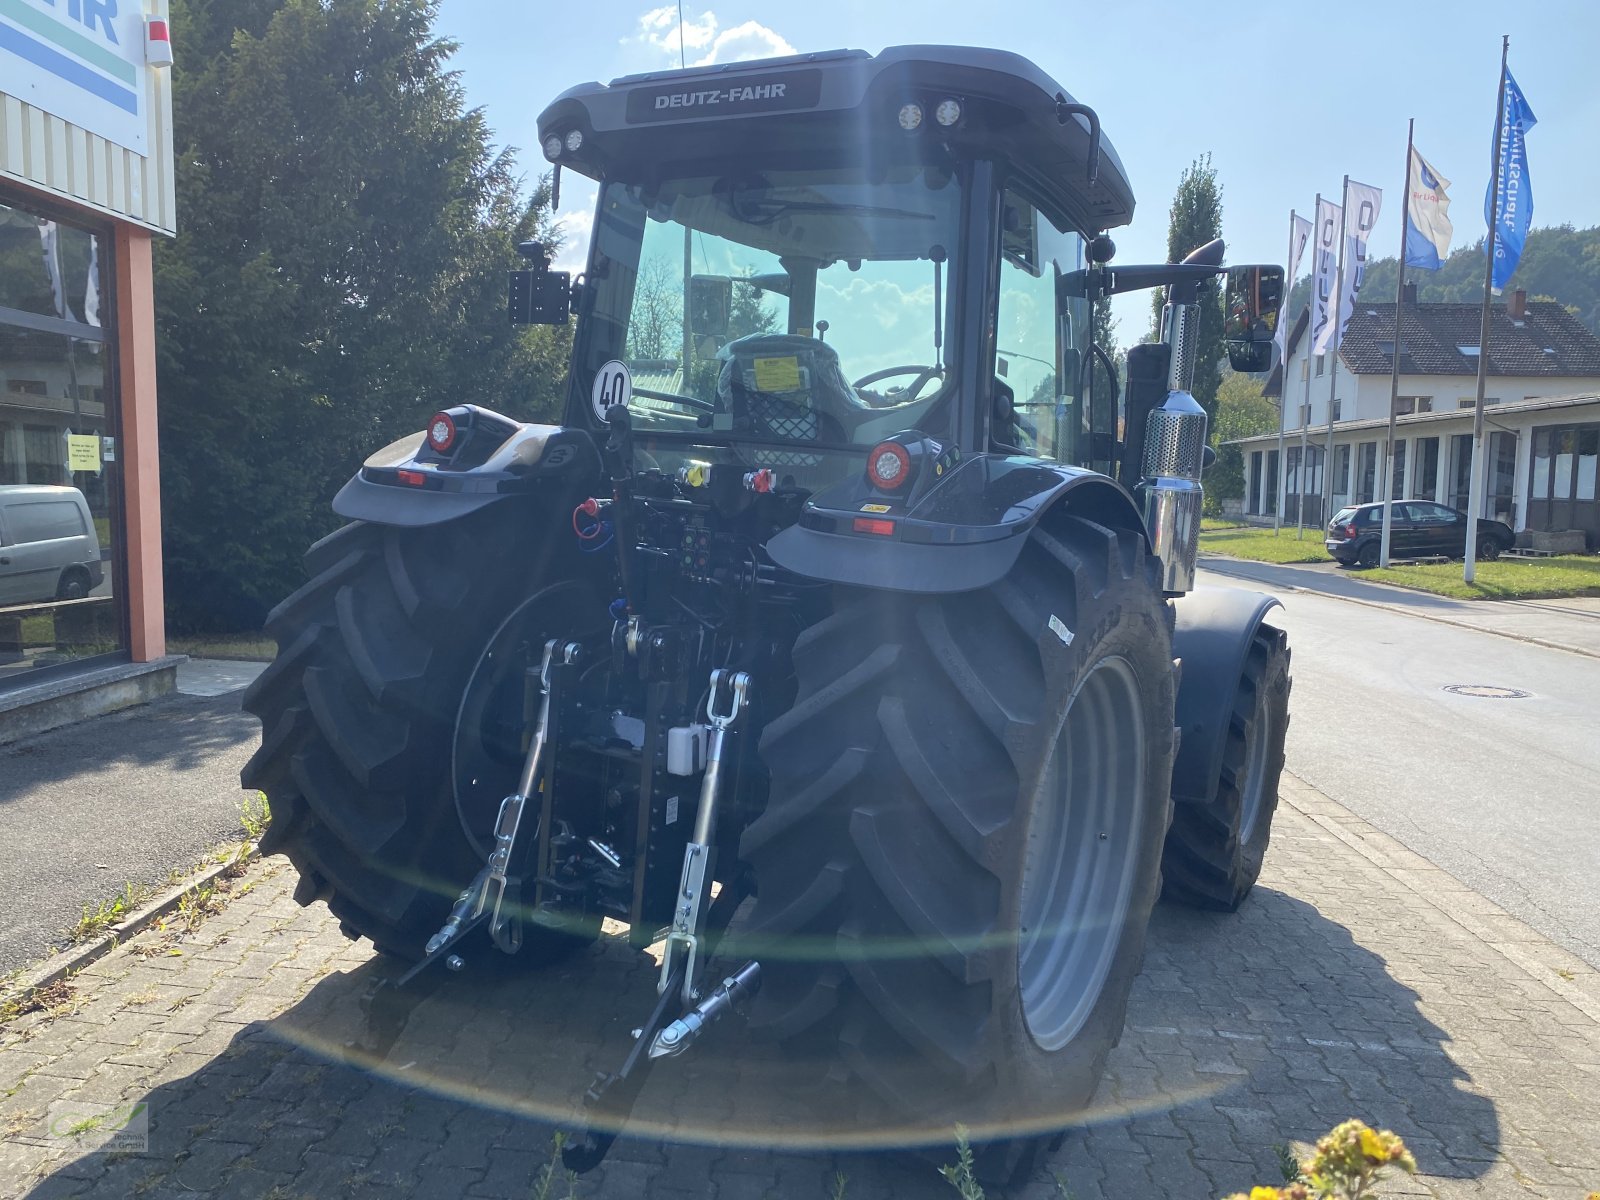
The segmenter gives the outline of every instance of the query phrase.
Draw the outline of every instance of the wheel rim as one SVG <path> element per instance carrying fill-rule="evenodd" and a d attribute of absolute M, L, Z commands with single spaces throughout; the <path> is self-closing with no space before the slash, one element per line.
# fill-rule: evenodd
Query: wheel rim
<path fill-rule="evenodd" d="M 1136 676 L 1124 658 L 1110 658 L 1099 663 L 1079 684 L 1069 704 L 1034 798 L 1020 899 L 1018 981 L 1024 1018 L 1032 1039 L 1045 1051 L 1059 1050 L 1075 1038 L 1094 1009 L 1114 961 L 1128 913 L 1140 847 L 1140 811 L 1144 796 L 1145 738 Z"/>
<path fill-rule="evenodd" d="M 1261 813 L 1265 778 L 1267 771 L 1269 731 L 1268 696 L 1263 681 L 1257 686 L 1251 732 L 1247 747 L 1247 766 L 1242 797 L 1239 839 L 1242 844 L 1249 843 Z"/>

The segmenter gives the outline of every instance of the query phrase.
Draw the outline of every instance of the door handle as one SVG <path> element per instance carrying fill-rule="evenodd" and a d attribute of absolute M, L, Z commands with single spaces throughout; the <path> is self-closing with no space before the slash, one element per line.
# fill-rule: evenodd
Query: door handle
<path fill-rule="evenodd" d="M 0 565 L 10 565 L 12 560 L 8 557 L 0 557 Z"/>

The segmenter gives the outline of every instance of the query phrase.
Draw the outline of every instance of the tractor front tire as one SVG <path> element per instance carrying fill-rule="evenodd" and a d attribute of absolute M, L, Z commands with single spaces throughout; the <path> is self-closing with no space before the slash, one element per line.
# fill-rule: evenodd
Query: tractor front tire
<path fill-rule="evenodd" d="M 772 778 L 769 806 L 744 832 L 740 855 L 754 867 L 758 896 L 746 934 L 763 965 L 763 987 L 752 1008 L 751 1025 L 787 1046 L 799 1070 L 810 1068 L 833 1111 L 897 1144 L 949 1142 L 956 1122 L 971 1128 L 984 1182 L 1005 1185 L 1032 1170 L 1044 1145 L 1088 1106 L 1121 1029 L 1158 885 L 1160 850 L 1169 819 L 1173 731 L 1172 611 L 1141 536 L 1060 514 L 1035 530 L 1010 573 L 990 589 L 937 595 L 844 592 L 833 614 L 803 633 L 794 650 L 799 692 L 792 710 L 768 724 L 760 746 Z"/>
<path fill-rule="evenodd" d="M 1235 912 L 1257 881 L 1267 849 L 1285 756 L 1284 747 L 1289 718 L 1290 652 L 1285 635 L 1273 626 L 1261 626 L 1253 638 L 1231 710 L 1218 785 L 1210 804 L 1177 803 L 1163 858 L 1164 899 L 1191 907 Z"/>

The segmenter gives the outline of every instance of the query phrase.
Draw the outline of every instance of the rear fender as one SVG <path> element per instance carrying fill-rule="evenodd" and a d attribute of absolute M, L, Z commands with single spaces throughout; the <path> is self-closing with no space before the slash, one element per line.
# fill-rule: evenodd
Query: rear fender
<path fill-rule="evenodd" d="M 867 493 L 853 480 L 828 488 L 808 501 L 798 523 L 776 534 L 766 546 L 775 563 L 800 576 L 853 586 L 910 593 L 949 593 L 985 589 L 1004 577 L 1020 555 L 1030 529 L 1053 513 L 1066 512 L 1144 535 L 1144 525 L 1132 497 L 1115 480 L 1096 472 L 1037 459 L 983 454 L 966 459 L 919 497 L 914 491 L 908 504 L 896 504 L 891 497 Z M 854 531 L 856 521 L 878 517 L 894 522 L 893 537 Z"/>
<path fill-rule="evenodd" d="M 1175 601 L 1174 656 L 1181 660 L 1181 677 L 1176 706 L 1176 722 L 1182 733 L 1173 772 L 1172 795 L 1177 802 L 1209 803 L 1217 791 L 1231 713 L 1250 647 L 1268 612 L 1281 604 L 1273 597 L 1244 589 L 1201 587 Z M 1283 631 L 1267 626 L 1273 637 L 1285 639 Z"/>
<path fill-rule="evenodd" d="M 551 479 L 598 478 L 600 467 L 599 454 L 589 434 L 583 430 L 518 422 L 478 406 L 467 405 L 447 410 L 457 424 L 457 440 L 445 454 L 434 453 L 421 432 L 399 439 L 370 456 L 334 499 L 333 508 L 343 518 L 393 526 L 414 527 L 446 523 L 513 496 L 532 492 Z"/>

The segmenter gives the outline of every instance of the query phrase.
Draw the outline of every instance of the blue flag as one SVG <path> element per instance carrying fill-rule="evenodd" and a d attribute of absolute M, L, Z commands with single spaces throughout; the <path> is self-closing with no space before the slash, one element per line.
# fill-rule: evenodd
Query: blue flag
<path fill-rule="evenodd" d="M 1492 291 L 1498 295 L 1511 278 L 1520 259 L 1533 212 L 1533 198 L 1526 154 L 1526 134 L 1536 123 L 1536 118 L 1508 69 L 1503 100 L 1504 109 L 1503 124 L 1499 148 L 1499 188 L 1497 196 L 1491 188 L 1485 198 L 1485 220 L 1494 233 L 1494 261 L 1492 275 Z"/>

